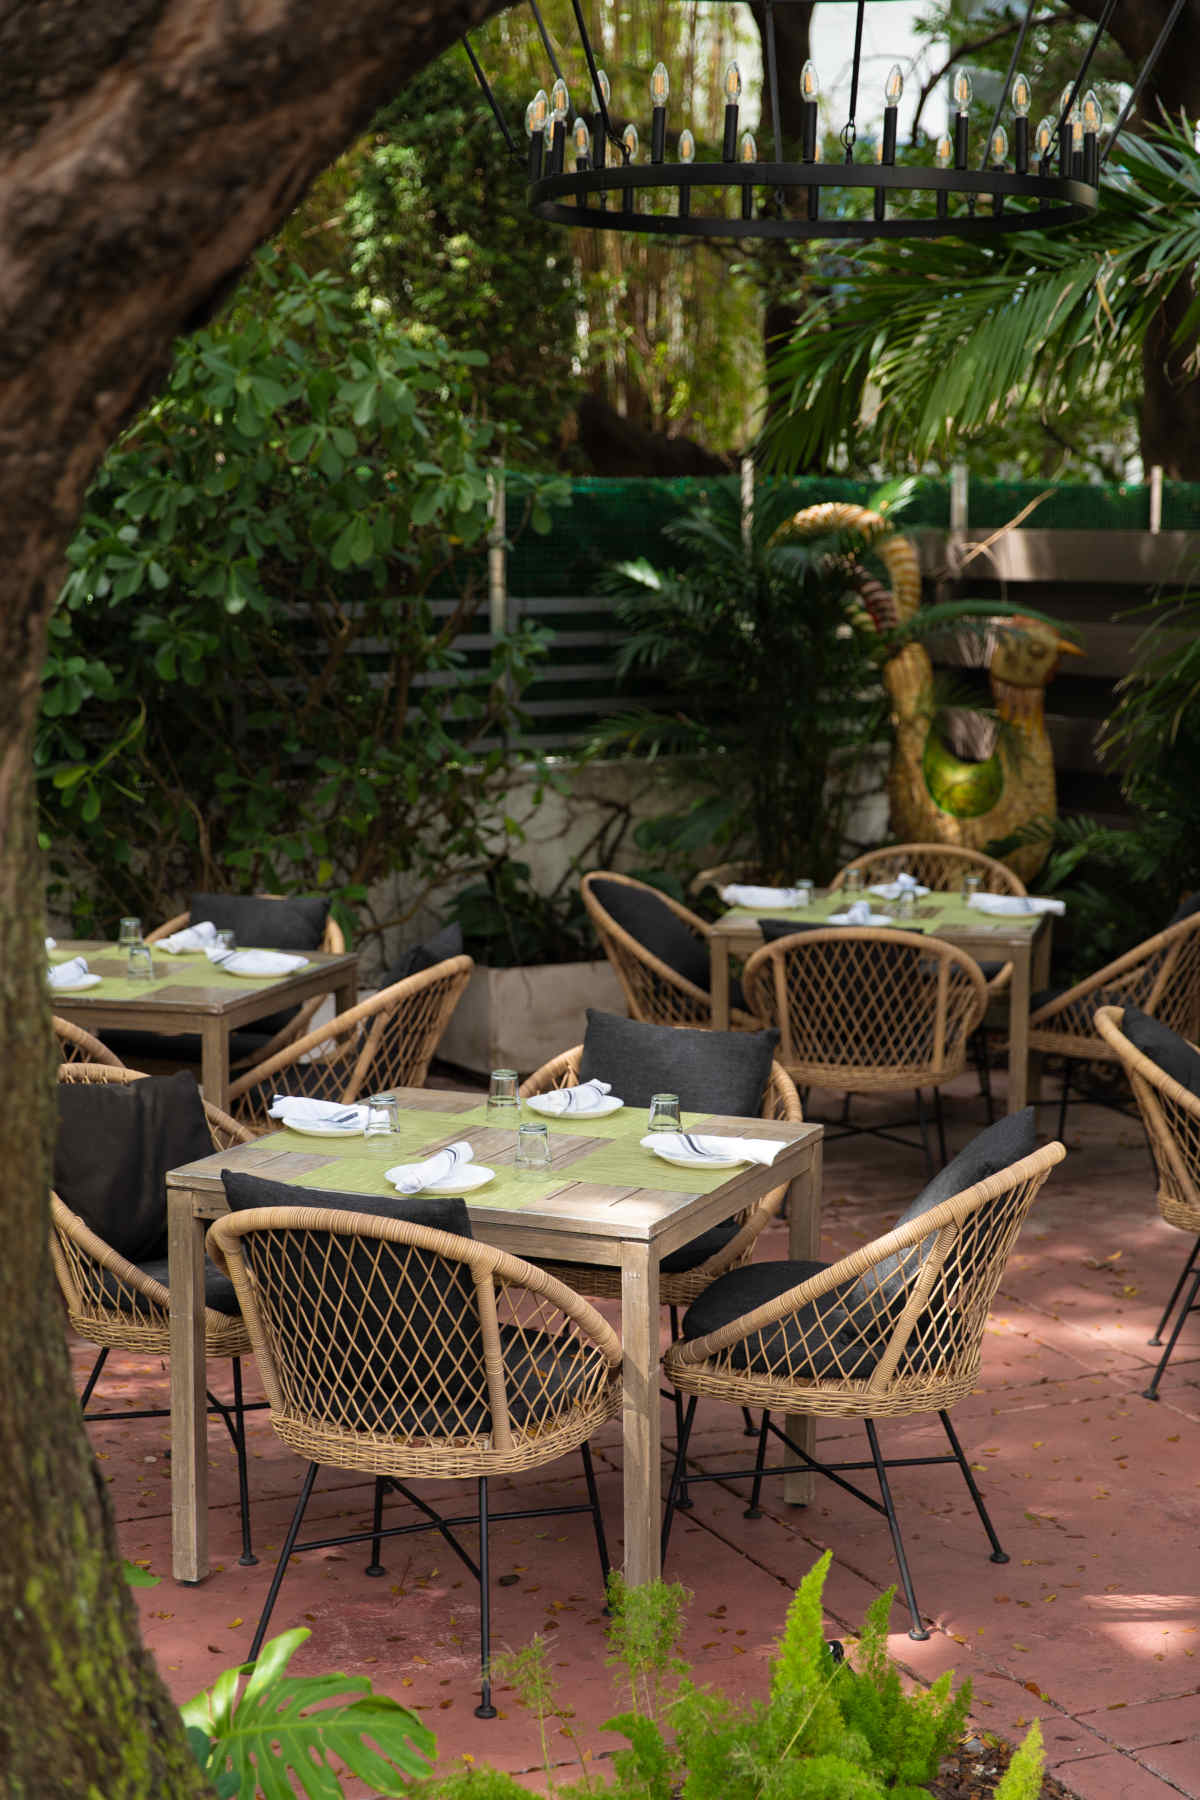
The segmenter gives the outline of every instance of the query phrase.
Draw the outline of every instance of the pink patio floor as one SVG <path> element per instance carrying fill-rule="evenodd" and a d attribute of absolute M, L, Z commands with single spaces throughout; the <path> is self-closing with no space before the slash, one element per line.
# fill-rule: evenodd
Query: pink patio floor
<path fill-rule="evenodd" d="M 980 1389 L 953 1415 L 1012 1561 L 994 1566 L 964 1488 L 953 1470 L 903 1469 L 893 1479 L 919 1599 L 934 1627 L 927 1643 L 912 1642 L 899 1599 L 891 1651 L 917 1681 L 950 1669 L 973 1680 L 976 1723 L 1009 1739 L 1040 1718 L 1051 1771 L 1083 1800 L 1163 1800 L 1200 1791 L 1200 1317 L 1187 1326 L 1156 1405 L 1141 1397 L 1157 1353 L 1146 1343 L 1188 1248 L 1183 1235 L 1159 1221 L 1141 1129 L 1118 1115 L 1087 1105 L 1072 1107 L 1066 1162 L 1052 1174 L 1024 1230 L 989 1322 Z M 474 1582 L 434 1533 L 385 1545 L 387 1580 L 365 1579 L 360 1547 L 309 1554 L 289 1569 L 270 1632 L 306 1624 L 313 1634 L 293 1664 L 297 1672 L 354 1671 L 423 1713 L 447 1761 L 465 1756 L 520 1772 L 541 1767 L 535 1724 L 503 1689 L 497 1721 L 476 1721 L 477 1600 Z M 795 1582 L 827 1545 L 835 1556 L 826 1592 L 831 1636 L 853 1636 L 871 1599 L 896 1578 L 885 1521 L 825 1481 L 810 1508 L 787 1507 L 778 1482 L 765 1488 L 763 1519 L 744 1520 L 744 1485 L 704 1484 L 674 1533 L 667 1573 L 693 1591 L 686 1645 L 700 1681 L 735 1692 L 763 1693 L 771 1651 Z M 169 1465 L 165 1421 L 91 1426 L 108 1477 L 123 1553 L 165 1577 L 159 1587 L 137 1591 L 146 1636 L 170 1688 L 182 1701 L 245 1656 L 303 1470 L 258 1414 L 252 1415 L 250 1473 L 258 1567 L 240 1568 L 234 1461 L 222 1426 L 211 1424 L 213 1576 L 194 1589 L 169 1578 Z M 601 1757 L 615 1746 L 599 1725 L 615 1709 L 590 1521 L 581 1516 L 496 1526 L 493 1541 L 493 1628 L 496 1645 L 518 1647 L 541 1631 L 586 1754 Z M 823 1255 L 838 1255 L 884 1230 L 923 1182 L 921 1157 L 862 1136 L 826 1148 Z M 696 1460 L 706 1468 L 746 1466 L 751 1448 L 736 1410 L 704 1402 L 697 1417 Z M 363 1521 L 370 1489 L 330 1470 L 321 1476 L 307 1522 L 346 1530 Z M 492 1492 L 492 1508 L 584 1497 L 575 1457 Z M 113 1356 L 103 1391 L 109 1404 L 143 1404 L 164 1385 L 159 1364 Z M 594 1443 L 611 1550 L 620 1562 L 620 1440 L 612 1427 Z M 885 1454 L 902 1455 L 942 1446 L 936 1418 L 882 1427 Z M 967 1079 L 948 1098 L 952 1150 L 982 1124 L 982 1107 Z M 820 1427 L 824 1452 L 865 1453 L 856 1428 Z M 763 1255 L 785 1254 L 784 1227 L 769 1233 Z M 576 1753 L 556 1735 L 551 1750 L 567 1766 Z M 663 1439 L 673 1441 L 671 1410 L 664 1404 Z M 74 1348 L 80 1381 L 90 1353 Z M 469 1511 L 469 1484 L 451 1497 Z"/>

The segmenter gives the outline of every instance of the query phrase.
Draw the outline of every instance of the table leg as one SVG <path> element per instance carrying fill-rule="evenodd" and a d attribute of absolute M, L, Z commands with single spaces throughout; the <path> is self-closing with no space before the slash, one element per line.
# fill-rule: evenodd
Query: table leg
<path fill-rule="evenodd" d="M 730 974 L 728 941 L 721 937 L 710 934 L 710 987 L 712 1028 L 718 1030 L 728 1030 L 730 1022 Z"/>
<path fill-rule="evenodd" d="M 201 1019 L 201 1087 L 204 1099 L 224 1111 L 228 1111 L 230 1078 L 229 1061 L 229 1033 L 226 1023 L 219 1016 L 208 1016 Z"/>
<path fill-rule="evenodd" d="M 335 1015 L 339 1015 L 357 1004 L 357 971 L 353 968 L 342 977 L 332 991 Z"/>
<path fill-rule="evenodd" d="M 171 1295 L 170 1336 L 173 1574 L 177 1581 L 195 1583 L 208 1575 L 207 1460 L 207 1394 L 204 1316 L 204 1221 L 194 1216 L 194 1197 L 189 1190 L 168 1189 L 169 1284 Z"/>
<path fill-rule="evenodd" d="M 1008 1061 L 1008 1094 L 1007 1111 L 1010 1115 L 1023 1109 L 1027 1103 L 1032 952 L 1032 945 L 1027 942 L 1019 947 L 1013 946 L 1010 952 L 1013 970 L 1010 992 L 1010 1007 Z"/>
<path fill-rule="evenodd" d="M 662 1509 L 659 1374 L 659 1273 L 657 1252 L 644 1244 L 627 1242 L 622 1245 L 623 1447 L 624 1574 L 630 1585 L 656 1580 L 661 1573 L 660 1534 Z"/>
<path fill-rule="evenodd" d="M 819 1139 L 811 1146 L 811 1159 L 806 1170 L 792 1180 L 788 1190 L 789 1258 L 798 1261 L 817 1261 L 819 1252 L 822 1169 L 822 1143 Z M 815 1421 L 809 1415 L 790 1415 L 784 1418 L 784 1427 L 797 1445 L 811 1455 L 815 1454 Z M 784 1497 L 789 1504 L 799 1505 L 809 1503 L 813 1497 L 815 1477 L 809 1472 L 784 1476 Z"/>

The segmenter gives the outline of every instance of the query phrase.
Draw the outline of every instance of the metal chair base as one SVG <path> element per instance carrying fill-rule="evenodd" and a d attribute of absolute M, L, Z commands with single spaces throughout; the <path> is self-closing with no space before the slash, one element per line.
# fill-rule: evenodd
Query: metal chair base
<path fill-rule="evenodd" d="M 935 1166 L 930 1145 L 924 1097 L 920 1089 L 914 1090 L 917 1111 L 915 1119 L 902 1119 L 885 1126 L 863 1125 L 851 1120 L 849 1114 L 851 1094 L 846 1093 L 840 1118 L 835 1121 L 812 1121 L 823 1123 L 825 1144 L 831 1143 L 844 1136 L 869 1135 L 908 1149 L 918 1149 L 923 1153 L 928 1177 L 932 1179 L 939 1166 L 944 1167 L 948 1157 L 940 1089 L 936 1086 L 932 1087 L 934 1117 L 941 1163 Z M 897 1134 L 915 1125 L 920 1133 L 920 1143 Z"/>
<path fill-rule="evenodd" d="M 1155 1402 L 1159 1399 L 1158 1386 L 1171 1358 L 1185 1322 L 1190 1314 L 1200 1309 L 1200 1302 L 1197 1297 L 1200 1292 L 1200 1268 L 1196 1267 L 1197 1252 L 1200 1248 L 1200 1238 L 1191 1252 L 1153 1337 L 1150 1341 L 1153 1345 L 1161 1340 L 1161 1333 L 1189 1274 L 1193 1275 L 1191 1285 L 1183 1305 L 1179 1307 L 1171 1333 L 1147 1389 L 1143 1390 L 1143 1397 Z"/>

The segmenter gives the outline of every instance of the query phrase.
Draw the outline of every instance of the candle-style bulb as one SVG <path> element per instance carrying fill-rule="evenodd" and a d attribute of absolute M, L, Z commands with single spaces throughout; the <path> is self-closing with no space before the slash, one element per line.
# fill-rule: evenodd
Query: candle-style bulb
<path fill-rule="evenodd" d="M 1081 109 L 1082 124 L 1085 132 L 1098 135 L 1103 126 L 1103 111 L 1094 89 L 1089 89 L 1084 98 Z"/>
<path fill-rule="evenodd" d="M 949 167 L 953 156 L 953 147 L 951 139 L 948 135 L 943 134 L 937 141 L 935 153 L 936 160 L 939 167 L 945 169 Z"/>
<path fill-rule="evenodd" d="M 814 101 L 818 99 L 820 92 L 820 81 L 814 64 L 810 58 L 803 64 L 800 83 L 802 98 L 807 101 Z"/>
<path fill-rule="evenodd" d="M 589 158 L 591 149 L 591 133 L 590 128 L 583 116 L 576 116 L 572 130 L 573 142 L 577 158 Z"/>
<path fill-rule="evenodd" d="M 747 130 L 742 134 L 740 142 L 740 160 L 744 163 L 755 163 L 758 158 L 756 140 L 752 132 Z"/>
<path fill-rule="evenodd" d="M 1074 92 L 1073 84 L 1068 84 L 1061 92 L 1058 104 L 1058 112 L 1060 117 L 1067 115 L 1068 119 L 1073 119 L 1077 111 L 1077 104 L 1072 106 L 1072 96 Z"/>
<path fill-rule="evenodd" d="M 684 128 L 680 134 L 678 142 L 678 156 L 681 163 L 689 164 L 694 161 L 695 153 L 695 139 L 690 129 Z"/>
<path fill-rule="evenodd" d="M 967 70 L 959 68 L 955 74 L 952 86 L 952 98 L 956 111 L 961 114 L 966 114 L 969 110 L 973 96 L 973 81 Z"/>
<path fill-rule="evenodd" d="M 622 135 L 622 143 L 629 162 L 635 162 L 637 158 L 639 149 L 639 135 L 635 124 L 631 122 L 626 125 Z"/>
<path fill-rule="evenodd" d="M 560 77 L 554 82 L 551 92 L 549 104 L 554 122 L 564 122 L 570 109 L 570 100 L 569 91 L 564 79 Z"/>
<path fill-rule="evenodd" d="M 1029 114 L 1032 96 L 1030 83 L 1024 74 L 1018 73 L 1013 80 L 1011 88 L 1011 103 L 1013 112 L 1017 117 L 1024 118 Z"/>
<path fill-rule="evenodd" d="M 1049 154 L 1055 131 L 1055 120 L 1049 116 L 1044 116 L 1040 121 L 1036 129 L 1034 140 L 1034 150 L 1040 160 L 1045 159 Z"/>
<path fill-rule="evenodd" d="M 606 110 L 611 100 L 611 85 L 606 73 L 603 69 L 597 69 L 597 83 L 592 85 L 591 92 L 592 112 L 599 112 L 601 108 L 601 99 Z"/>
<path fill-rule="evenodd" d="M 539 89 L 527 107 L 525 114 L 525 127 L 527 135 L 531 138 L 538 132 L 544 130 L 549 118 L 550 111 L 548 98 L 544 89 Z"/>
<path fill-rule="evenodd" d="M 652 73 L 650 81 L 650 94 L 652 105 L 657 108 L 665 107 L 668 101 L 670 88 L 669 75 L 665 64 L 660 61 L 656 65 Z"/>
<path fill-rule="evenodd" d="M 1007 159 L 1009 146 L 1007 130 L 1001 124 L 993 131 L 990 142 L 990 153 L 992 162 L 1001 167 Z"/>
<path fill-rule="evenodd" d="M 727 105 L 736 105 L 740 100 L 742 92 L 742 79 L 739 66 L 736 61 L 731 61 L 726 68 L 724 76 L 724 97 Z"/>
<path fill-rule="evenodd" d="M 890 70 L 885 85 L 885 104 L 891 108 L 897 106 L 903 92 L 903 74 L 899 65 L 895 63 Z"/>

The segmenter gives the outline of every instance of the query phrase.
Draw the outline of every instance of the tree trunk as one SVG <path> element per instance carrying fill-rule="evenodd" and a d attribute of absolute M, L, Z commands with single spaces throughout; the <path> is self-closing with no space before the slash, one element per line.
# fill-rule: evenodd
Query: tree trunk
<path fill-rule="evenodd" d="M 42 874 L 34 827 L 32 745 L 47 626 L 85 487 L 114 434 L 165 377 L 173 340 L 211 314 L 257 244 L 277 227 L 305 188 L 404 80 L 501 4 L 495 0 L 168 0 L 0 0 L 0 62 L 6 82 L 0 150 L 0 373 L 0 931 L 0 1040 L 6 1051 L 0 1105 L 5 1251 L 0 1261 L 0 1436 L 7 1464 L 0 1508 L 0 1617 L 5 1621 L 6 1704 L 0 1708 L 0 1790 L 7 1800 L 93 1795 L 119 1800 L 164 1800 L 208 1792 L 189 1753 L 172 1703 L 140 1641 L 132 1602 L 121 1576 L 109 1510 L 78 1415 L 47 1248 L 47 1202 L 55 1119 L 52 1042 L 43 981 Z"/>

